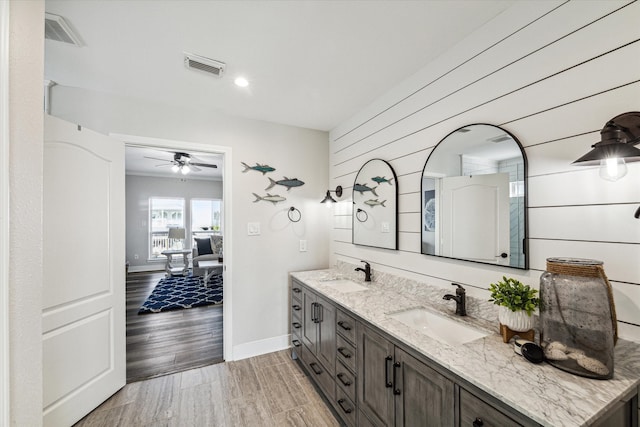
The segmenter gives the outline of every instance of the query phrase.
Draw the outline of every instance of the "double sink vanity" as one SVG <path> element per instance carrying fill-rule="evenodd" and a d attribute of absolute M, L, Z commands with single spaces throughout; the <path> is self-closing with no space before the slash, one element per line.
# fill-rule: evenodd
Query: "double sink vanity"
<path fill-rule="evenodd" d="M 546 364 L 532 364 L 514 352 L 512 344 L 504 344 L 498 332 L 495 308 L 485 301 L 468 296 L 468 317 L 454 316 L 455 304 L 441 299 L 447 290 L 378 272 L 370 283 L 354 273 L 353 265 L 339 262 L 335 269 L 291 273 L 290 284 L 292 354 L 301 364 L 342 423 L 347 426 L 539 426 L 638 426 L 638 387 L 640 383 L 640 345 L 620 339 L 615 349 L 615 378 L 603 381 L 575 376 Z"/>

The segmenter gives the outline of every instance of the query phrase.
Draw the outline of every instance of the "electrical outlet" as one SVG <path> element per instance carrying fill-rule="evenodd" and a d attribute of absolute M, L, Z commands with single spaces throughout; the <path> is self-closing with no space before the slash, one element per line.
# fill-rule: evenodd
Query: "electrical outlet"
<path fill-rule="evenodd" d="M 137 260 L 139 259 L 139 255 L 138 254 L 134 254 L 134 259 Z"/>
<path fill-rule="evenodd" d="M 381 225 L 381 232 L 384 233 L 389 233 L 390 231 L 390 226 L 389 222 L 382 222 Z"/>
<path fill-rule="evenodd" d="M 307 241 L 305 240 L 300 240 L 299 243 L 299 251 L 302 252 L 306 252 L 307 250 Z"/>

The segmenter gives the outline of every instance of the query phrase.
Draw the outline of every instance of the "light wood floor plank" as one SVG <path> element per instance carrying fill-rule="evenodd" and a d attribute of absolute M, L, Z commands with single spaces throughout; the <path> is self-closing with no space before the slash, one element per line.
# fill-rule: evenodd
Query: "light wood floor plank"
<path fill-rule="evenodd" d="M 288 350 L 239 361 L 211 365 L 149 380 L 129 384 L 78 423 L 75 427 L 109 427 L 118 426 L 135 427 L 160 426 L 183 427 L 269 427 L 273 426 L 310 427 L 336 427 L 340 425 L 306 376 L 297 376 L 301 371 L 297 362 L 290 359 Z"/>

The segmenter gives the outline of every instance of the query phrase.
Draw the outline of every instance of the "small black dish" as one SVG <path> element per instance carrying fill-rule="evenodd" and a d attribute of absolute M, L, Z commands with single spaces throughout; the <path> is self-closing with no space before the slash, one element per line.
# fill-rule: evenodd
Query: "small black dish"
<path fill-rule="evenodd" d="M 523 357 L 529 361 L 536 364 L 544 361 L 544 353 L 541 347 L 536 344 L 532 342 L 528 342 L 521 346 L 521 352 Z"/>

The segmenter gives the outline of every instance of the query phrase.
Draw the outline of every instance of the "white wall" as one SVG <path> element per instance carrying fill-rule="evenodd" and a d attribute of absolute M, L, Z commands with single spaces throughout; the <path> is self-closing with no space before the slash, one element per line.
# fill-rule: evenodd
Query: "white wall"
<path fill-rule="evenodd" d="M 130 175 L 126 175 L 126 259 L 131 267 L 142 266 L 157 267 L 159 262 L 163 268 L 164 260 L 152 262 L 148 262 L 149 248 L 149 198 L 154 197 L 168 197 L 183 198 L 185 202 L 185 222 L 191 216 L 190 205 L 191 199 L 223 199 L 222 182 L 186 178 L 182 176 L 173 178 Z M 187 238 L 185 242 L 185 247 L 192 248 L 191 239 Z M 138 254 L 138 260 L 133 256 Z"/>
<path fill-rule="evenodd" d="M 232 179 L 233 230 L 225 229 L 225 239 L 232 239 L 233 282 L 225 285 L 225 292 L 232 292 L 233 315 L 232 319 L 234 358 L 243 357 L 288 346 L 288 272 L 293 271 L 329 267 L 329 213 L 320 203 L 327 189 L 328 175 L 328 133 L 227 116 L 218 113 L 177 109 L 168 106 L 111 96 L 58 85 L 53 88 L 51 98 L 53 115 L 100 132 L 150 137 L 232 147 L 233 164 L 224 179 Z M 284 176 L 302 179 L 306 184 L 288 192 L 279 185 L 269 192 L 285 196 L 288 200 L 275 206 L 266 202 L 254 203 L 253 192 L 263 195 L 268 184 L 268 175 L 277 180 Z M 254 171 L 243 173 L 240 162 L 251 164 L 266 163 L 277 169 L 266 176 Z M 287 209 L 293 205 L 301 211 L 302 220 L 294 224 L 287 219 Z M 247 236 L 248 222 L 258 222 L 261 226 L 261 236 Z M 308 240 L 308 252 L 298 252 L 300 239 Z"/>
<path fill-rule="evenodd" d="M 362 259 L 371 261 L 374 269 L 417 279 L 449 288 L 452 281 L 464 284 L 474 294 L 487 297 L 486 287 L 506 273 L 537 287 L 548 257 L 561 256 L 601 259 L 613 286 L 621 337 L 640 341 L 640 221 L 632 217 L 640 201 L 640 163 L 630 163 L 628 176 L 615 184 L 601 180 L 596 169 L 569 165 L 599 140 L 599 131 L 609 119 L 623 112 L 639 110 L 640 2 L 616 11 L 627 3 L 618 1 L 520 2 L 351 119 L 332 130 L 330 137 L 330 167 L 331 185 L 351 186 L 359 168 L 372 157 L 390 161 L 398 176 L 399 190 L 399 252 L 351 245 L 350 201 L 345 202 L 334 218 L 330 259 L 357 262 Z M 432 148 L 451 131 L 474 122 L 498 125 L 514 134 L 525 147 L 528 163 L 529 192 L 528 196 L 530 271 L 522 271 L 432 257 L 420 254 L 420 179 L 423 167 Z"/>
<path fill-rule="evenodd" d="M 42 29 L 44 17 L 44 1 L 22 1 L 12 0 L 10 4 L 9 76 L 10 180 L 10 239 L 9 243 L 10 259 L 9 275 L 10 379 L 10 412 L 11 426 L 37 426 L 42 424 L 42 329 L 41 324 L 42 302 L 42 244 L 43 134 L 43 105 L 44 35 Z"/>

